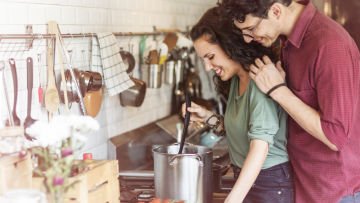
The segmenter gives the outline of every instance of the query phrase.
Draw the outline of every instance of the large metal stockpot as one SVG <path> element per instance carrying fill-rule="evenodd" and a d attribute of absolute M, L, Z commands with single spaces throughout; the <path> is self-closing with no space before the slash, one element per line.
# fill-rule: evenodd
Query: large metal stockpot
<path fill-rule="evenodd" d="M 178 154 L 179 150 L 179 145 L 177 144 L 167 146 L 153 146 L 154 165 L 155 185 L 155 192 L 157 197 L 181 200 L 185 200 L 186 203 L 212 203 L 212 149 L 203 146 L 191 145 L 185 145 L 182 154 Z"/>

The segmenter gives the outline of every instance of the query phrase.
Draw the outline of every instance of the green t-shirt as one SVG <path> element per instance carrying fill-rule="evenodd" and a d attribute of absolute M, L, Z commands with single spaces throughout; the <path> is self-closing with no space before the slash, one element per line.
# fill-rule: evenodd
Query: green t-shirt
<path fill-rule="evenodd" d="M 261 169 L 265 169 L 288 161 L 288 156 L 286 148 L 287 140 L 286 121 L 287 115 L 279 105 L 269 98 L 258 89 L 255 83 L 251 79 L 246 90 L 240 97 L 238 93 L 239 85 L 239 78 L 236 76 L 231 79 L 230 91 L 225 114 L 225 127 L 229 149 L 230 158 L 232 163 L 240 168 L 242 167 L 248 153 L 250 145 L 250 141 L 253 139 L 257 139 L 265 141 L 269 143 L 269 151 L 266 159 Z"/>

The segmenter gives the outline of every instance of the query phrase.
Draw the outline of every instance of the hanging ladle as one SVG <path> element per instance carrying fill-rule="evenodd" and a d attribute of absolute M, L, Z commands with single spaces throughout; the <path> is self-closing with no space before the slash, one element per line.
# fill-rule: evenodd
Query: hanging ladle
<path fill-rule="evenodd" d="M 182 133 L 181 139 L 180 146 L 178 154 L 182 154 L 183 149 L 184 145 L 185 139 L 187 135 L 188 128 L 190 120 L 190 112 L 188 111 L 188 107 L 191 107 L 191 101 L 189 93 L 185 93 L 186 113 L 185 112 L 184 123 L 184 127 Z"/>
<path fill-rule="evenodd" d="M 34 120 L 31 116 L 32 99 L 33 81 L 33 61 L 31 57 L 28 57 L 26 61 L 27 63 L 27 94 L 28 92 L 27 99 L 27 115 L 24 122 L 24 129 L 25 129 L 31 126 L 36 120 Z M 30 140 L 31 141 L 34 139 L 26 133 L 25 134 L 26 139 Z"/>

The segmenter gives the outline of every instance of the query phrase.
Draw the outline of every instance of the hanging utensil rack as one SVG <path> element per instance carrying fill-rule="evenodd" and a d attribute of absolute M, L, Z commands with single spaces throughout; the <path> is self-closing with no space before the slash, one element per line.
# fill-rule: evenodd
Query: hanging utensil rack
<path fill-rule="evenodd" d="M 3 39 L 48 39 L 55 38 L 55 34 L 0 34 L 0 41 Z M 113 32 L 114 35 L 118 37 L 123 36 L 149 36 L 164 35 L 168 33 L 176 32 L 175 30 L 173 31 L 164 31 L 144 32 Z M 96 33 L 81 33 L 73 34 L 67 33 L 69 34 L 62 34 L 60 35 L 64 38 L 77 38 L 92 37 L 96 37 Z M 185 32 L 180 32 L 183 33 L 187 33 Z"/>
<path fill-rule="evenodd" d="M 29 51 L 40 51 L 41 53 L 46 55 L 47 53 L 46 47 L 49 46 L 49 42 L 51 43 L 50 46 L 56 46 L 56 34 L 40 33 L 30 33 L 33 31 L 22 34 L 0 34 L 0 60 L 6 60 L 9 58 L 13 58 L 18 61 L 24 61 L 28 55 Z M 180 31 L 176 29 L 161 30 L 154 27 L 154 30 L 151 32 L 113 32 L 113 36 L 120 37 L 152 36 L 155 38 L 158 36 L 165 35 L 169 33 L 179 32 L 183 34 L 189 33 L 184 31 Z M 84 39 L 88 38 L 90 39 L 98 35 L 95 33 L 69 33 L 65 34 L 60 34 L 61 38 L 72 39 Z M 41 77 L 39 80 L 41 81 Z"/>
<path fill-rule="evenodd" d="M 54 45 L 56 42 L 56 35 L 54 34 L 30 33 L 25 34 L 0 34 L 0 55 L 0 60 L 5 60 L 10 57 L 3 56 L 6 54 L 11 56 L 10 58 L 14 58 L 17 60 L 25 60 L 24 53 L 30 50 L 37 49 L 34 47 L 46 47 L 47 45 L 46 41 L 50 39 Z M 150 32 L 113 32 L 114 37 L 121 37 L 152 36 L 155 38 L 160 35 L 165 35 L 169 33 L 173 33 L 176 32 L 181 33 L 186 35 L 189 31 L 180 31 L 176 29 L 167 29 L 161 30 L 154 27 L 154 31 Z M 79 39 L 84 38 L 82 39 L 88 38 L 90 39 L 98 35 L 95 33 L 68 33 L 66 34 L 60 34 L 61 38 L 72 39 Z M 33 45 L 34 42 L 37 41 L 37 45 Z M 13 57 L 19 55 L 20 53 L 20 57 Z"/>

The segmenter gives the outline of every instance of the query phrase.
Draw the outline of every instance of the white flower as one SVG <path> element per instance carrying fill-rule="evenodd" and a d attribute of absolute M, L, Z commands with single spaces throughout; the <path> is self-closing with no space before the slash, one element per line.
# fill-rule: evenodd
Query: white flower
<path fill-rule="evenodd" d="M 27 134 L 37 139 L 30 144 L 33 146 L 39 146 L 46 147 L 51 146 L 55 147 L 60 145 L 62 141 L 72 136 L 78 141 L 82 142 L 86 141 L 85 135 L 91 132 L 99 129 L 99 125 L 96 120 L 88 116 L 81 116 L 69 115 L 65 116 L 61 115 L 59 116 L 55 116 L 49 123 L 42 121 L 38 121 L 26 129 Z"/>
<path fill-rule="evenodd" d="M 97 121 L 91 117 L 89 116 L 70 116 L 69 118 L 69 122 L 71 122 L 71 124 L 73 131 L 73 138 L 81 143 L 85 143 L 87 140 L 87 139 L 84 135 L 88 134 L 94 131 L 97 131 L 100 127 Z"/>
<path fill-rule="evenodd" d="M 72 115 L 68 117 L 68 121 L 70 122 L 73 129 L 77 132 L 81 134 L 85 134 L 90 132 L 98 130 L 100 127 L 97 121 L 91 117 L 89 116 L 78 116 Z"/>
<path fill-rule="evenodd" d="M 70 129 L 67 125 L 66 122 L 59 122 L 58 119 L 54 118 L 54 120 L 53 120 L 49 123 L 42 121 L 38 121 L 36 122 L 28 128 L 26 130 L 27 134 L 28 134 L 36 139 L 33 143 L 36 146 L 48 147 L 49 146 L 54 146 L 56 145 L 71 135 Z"/>

